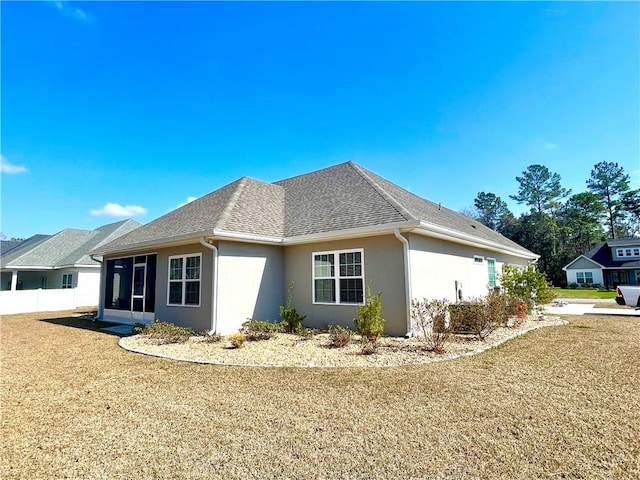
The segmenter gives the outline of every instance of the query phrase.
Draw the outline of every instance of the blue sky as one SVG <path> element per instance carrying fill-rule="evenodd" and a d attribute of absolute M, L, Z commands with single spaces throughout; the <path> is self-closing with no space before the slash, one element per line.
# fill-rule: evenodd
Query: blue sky
<path fill-rule="evenodd" d="M 640 187 L 640 3 L 430 2 L 385 3 L 95 2 L 1 2 L 1 231 L 8 237 L 26 237 L 36 233 L 54 233 L 65 228 L 92 228 L 131 216 L 145 224 L 188 200 L 203 195 L 243 176 L 272 181 L 352 160 L 417 194 L 456 210 L 470 208 L 478 191 L 493 192 L 508 201 L 515 213 L 524 210 L 507 198 L 518 191 L 515 178 L 530 164 L 542 164 L 561 175 L 565 187 L 581 192 L 595 162 L 617 161 L 632 178 L 634 188 Z"/>

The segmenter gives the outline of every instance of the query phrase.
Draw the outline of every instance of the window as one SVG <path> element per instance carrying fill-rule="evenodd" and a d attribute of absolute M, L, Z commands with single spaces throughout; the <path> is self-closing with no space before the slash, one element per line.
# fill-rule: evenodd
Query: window
<path fill-rule="evenodd" d="M 73 275 L 71 274 L 63 274 L 62 284 L 62 288 L 65 289 L 73 288 Z"/>
<path fill-rule="evenodd" d="M 633 256 L 640 256 L 640 248 L 634 248 L 633 251 Z"/>
<path fill-rule="evenodd" d="M 313 253 L 313 278 L 314 282 L 313 295 L 313 303 L 358 304 L 363 303 L 364 292 L 363 249 L 355 250 Z"/>
<path fill-rule="evenodd" d="M 629 257 L 632 256 L 632 250 L 630 249 L 625 249 L 625 256 Z"/>
<path fill-rule="evenodd" d="M 169 278 L 168 287 L 168 296 L 167 303 L 170 305 L 200 306 L 200 284 L 201 254 L 192 255 L 174 256 L 169 257 L 169 269 L 168 274 Z"/>
<path fill-rule="evenodd" d="M 593 284 L 593 273 L 591 272 L 576 272 L 576 279 L 578 284 Z"/>
<path fill-rule="evenodd" d="M 619 257 L 624 257 L 624 249 L 617 249 L 616 251 L 616 255 Z"/>
<path fill-rule="evenodd" d="M 474 264 L 479 264 L 477 265 L 483 264 L 484 260 L 484 258 L 480 256 L 474 256 Z"/>
<path fill-rule="evenodd" d="M 487 258 L 488 274 L 488 280 L 489 288 L 493 288 L 492 289 L 496 287 L 496 280 L 495 263 L 495 259 L 489 258 Z"/>

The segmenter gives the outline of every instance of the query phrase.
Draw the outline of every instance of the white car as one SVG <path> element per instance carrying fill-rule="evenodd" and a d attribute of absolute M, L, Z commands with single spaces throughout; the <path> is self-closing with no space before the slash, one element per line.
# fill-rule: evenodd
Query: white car
<path fill-rule="evenodd" d="M 626 305 L 640 309 L 640 285 L 621 285 L 616 288 L 617 295 L 615 299 L 618 305 Z"/>

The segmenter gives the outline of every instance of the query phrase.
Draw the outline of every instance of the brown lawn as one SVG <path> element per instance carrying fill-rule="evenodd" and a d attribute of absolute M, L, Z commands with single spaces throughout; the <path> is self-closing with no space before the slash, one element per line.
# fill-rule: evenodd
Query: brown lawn
<path fill-rule="evenodd" d="M 571 317 L 569 326 L 543 328 L 477 356 L 411 367 L 334 369 L 252 368 L 189 364 L 130 353 L 117 346 L 118 337 L 95 331 L 96 324 L 86 320 L 34 314 L 0 319 L 2 429 L 0 433 L 1 479 L 74 478 L 106 479 L 151 478 L 549 478 L 640 478 L 640 320 L 627 317 Z"/>

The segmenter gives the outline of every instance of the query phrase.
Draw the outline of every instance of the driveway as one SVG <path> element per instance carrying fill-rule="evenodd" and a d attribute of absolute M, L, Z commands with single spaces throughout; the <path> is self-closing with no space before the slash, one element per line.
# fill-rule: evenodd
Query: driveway
<path fill-rule="evenodd" d="M 605 300 L 595 299 L 559 299 L 567 302 L 567 305 L 555 307 L 552 306 L 545 309 L 547 313 L 557 315 L 604 315 L 640 317 L 640 310 L 636 310 L 631 307 L 621 307 L 616 304 L 614 300 L 609 299 Z M 612 307 L 607 308 L 608 304 Z"/>

